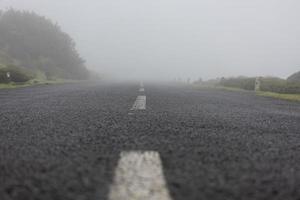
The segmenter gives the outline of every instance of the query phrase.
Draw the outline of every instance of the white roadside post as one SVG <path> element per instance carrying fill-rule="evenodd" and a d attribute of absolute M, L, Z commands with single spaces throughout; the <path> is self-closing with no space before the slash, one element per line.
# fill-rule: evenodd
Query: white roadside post
<path fill-rule="evenodd" d="M 7 72 L 6 75 L 8 80 L 10 81 L 11 74 L 9 73 L 11 72 Z"/>
<path fill-rule="evenodd" d="M 261 87 L 261 78 L 259 77 L 257 77 L 255 81 L 255 90 L 256 92 L 260 91 Z"/>

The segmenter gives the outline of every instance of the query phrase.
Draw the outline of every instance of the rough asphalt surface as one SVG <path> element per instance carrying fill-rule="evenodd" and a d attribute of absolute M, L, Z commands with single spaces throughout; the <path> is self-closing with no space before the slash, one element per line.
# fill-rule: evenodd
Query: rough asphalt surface
<path fill-rule="evenodd" d="M 0 200 L 108 200 L 109 190 L 119 158 L 120 152 L 136 150 L 155 151 L 159 152 L 162 161 L 163 171 L 172 199 L 177 200 L 253 200 L 300 200 L 300 104 L 291 102 L 255 96 L 252 92 L 233 92 L 203 89 L 195 89 L 176 86 L 145 84 L 145 93 L 147 97 L 147 111 L 135 111 L 133 115 L 128 114 L 138 94 L 139 84 L 126 84 L 86 83 L 34 87 L 0 91 Z"/>

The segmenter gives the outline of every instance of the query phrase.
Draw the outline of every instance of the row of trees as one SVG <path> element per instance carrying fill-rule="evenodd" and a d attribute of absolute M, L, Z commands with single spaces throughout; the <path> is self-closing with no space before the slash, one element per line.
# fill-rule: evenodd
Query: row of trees
<path fill-rule="evenodd" d="M 59 26 L 48 19 L 31 12 L 11 10 L 0 11 L 0 63 L 9 65 L 12 64 L 28 69 L 34 72 L 38 70 L 44 72 L 47 78 L 82 79 L 86 79 L 89 73 L 85 66 L 85 61 L 81 58 L 76 49 L 75 43 L 69 35 L 63 32 Z"/>

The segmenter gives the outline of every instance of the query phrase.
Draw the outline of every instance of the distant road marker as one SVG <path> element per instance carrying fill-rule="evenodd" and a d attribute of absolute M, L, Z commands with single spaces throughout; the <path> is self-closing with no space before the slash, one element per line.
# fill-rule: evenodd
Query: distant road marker
<path fill-rule="evenodd" d="M 131 109 L 132 110 L 145 110 L 146 108 L 146 97 L 145 95 L 141 95 L 137 97 L 135 102 L 134 103 Z"/>
<path fill-rule="evenodd" d="M 137 96 L 137 97 L 131 109 L 131 111 L 140 110 L 146 110 L 146 96 L 144 95 L 141 95 Z M 143 82 L 140 82 L 140 85 L 139 92 L 145 92 L 144 86 Z M 129 112 L 128 115 L 132 115 L 134 114 L 133 112 Z"/>
<path fill-rule="evenodd" d="M 122 152 L 120 156 L 120 160 L 118 161 L 118 165 L 115 171 L 115 175 L 111 187 L 110 186 L 109 200 L 172 200 L 171 196 L 170 196 L 162 169 L 162 165 L 159 153 L 154 151 L 148 151 L 144 152 L 138 151 L 130 151 L 128 152 Z"/>

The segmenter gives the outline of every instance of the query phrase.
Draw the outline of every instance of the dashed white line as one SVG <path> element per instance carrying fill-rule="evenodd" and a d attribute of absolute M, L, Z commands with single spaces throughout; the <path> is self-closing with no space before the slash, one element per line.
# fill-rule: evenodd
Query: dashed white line
<path fill-rule="evenodd" d="M 140 110 L 146 110 L 146 96 L 144 95 L 139 95 L 136 99 L 131 109 L 131 111 Z M 140 84 L 139 92 L 145 92 L 144 85 L 142 81 Z M 128 115 L 133 115 L 133 113 L 131 112 L 129 112 Z"/>
<path fill-rule="evenodd" d="M 146 108 L 146 97 L 145 95 L 141 95 L 137 97 L 135 102 L 134 103 L 131 109 L 132 110 L 145 110 Z"/>
<path fill-rule="evenodd" d="M 142 152 L 138 151 L 132 151 L 128 152 L 122 152 L 119 160 L 118 165 L 115 171 L 115 176 L 112 184 L 110 188 L 109 200 L 172 200 L 169 193 L 163 173 L 161 161 L 160 157 L 158 153 L 153 151 Z M 146 110 L 146 95 L 139 95 L 133 105 L 131 110 Z M 145 90 L 142 82 L 141 81 L 139 92 L 144 92 Z M 130 115 L 134 114 L 131 111 L 129 114 Z"/>
<path fill-rule="evenodd" d="M 128 152 L 122 152 L 119 159 L 118 165 L 115 171 L 115 175 L 111 187 L 110 186 L 109 200 L 171 200 L 171 199 L 166 183 L 162 168 L 162 165 L 160 157 L 158 153 L 153 151 L 139 152 L 141 151 L 130 151 Z"/>

